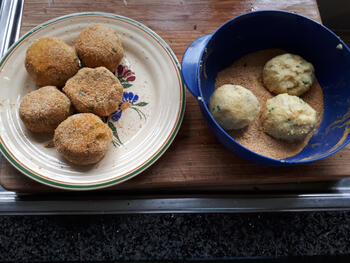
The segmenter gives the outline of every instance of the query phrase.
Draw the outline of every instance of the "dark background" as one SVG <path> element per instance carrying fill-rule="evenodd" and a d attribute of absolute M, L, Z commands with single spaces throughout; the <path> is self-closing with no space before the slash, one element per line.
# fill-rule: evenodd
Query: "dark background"
<path fill-rule="evenodd" d="M 315 212 L 311 213 L 275 213 L 253 214 L 175 214 L 153 215 L 57 216 L 18 216 L 0 217 L 0 260 L 5 261 L 163 261 L 225 259 L 231 259 L 235 257 L 262 257 L 269 258 L 287 256 L 340 255 L 350 254 L 350 212 Z M 307 262 L 326 262 L 327 257 L 307 258 Z M 292 258 L 299 262 L 301 258 Z"/>

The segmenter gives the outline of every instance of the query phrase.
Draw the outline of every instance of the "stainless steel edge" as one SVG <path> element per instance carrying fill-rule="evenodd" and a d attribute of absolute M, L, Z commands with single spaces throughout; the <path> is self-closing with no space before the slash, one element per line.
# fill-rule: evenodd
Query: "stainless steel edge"
<path fill-rule="evenodd" d="M 179 195 L 167 196 L 167 195 L 152 197 L 148 195 L 122 196 L 110 196 L 106 195 L 96 200 L 96 196 L 87 196 L 82 199 L 75 196 L 74 195 L 63 200 L 56 200 L 49 196 L 41 195 L 35 197 L 30 195 L 19 198 L 16 194 L 4 192 L 0 194 L 0 215 L 21 215 L 28 214 L 32 215 L 51 214 L 128 214 L 159 213 L 231 213 L 258 212 L 311 211 L 350 210 L 350 193 L 320 194 L 289 195 L 281 194 L 269 195 L 265 194 L 261 195 L 253 195 L 249 194 L 245 195 L 199 195 L 193 196 Z"/>
<path fill-rule="evenodd" d="M 2 57 L 7 50 L 18 38 L 21 24 L 23 5 L 23 0 L 4 0 L 1 2 L 0 15 L 0 57 Z"/>

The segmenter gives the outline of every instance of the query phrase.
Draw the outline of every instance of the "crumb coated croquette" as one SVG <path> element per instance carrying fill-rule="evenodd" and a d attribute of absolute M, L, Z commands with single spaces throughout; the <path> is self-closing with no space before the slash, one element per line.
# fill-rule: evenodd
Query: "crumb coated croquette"
<path fill-rule="evenodd" d="M 118 79 L 114 74 L 104 67 L 92 68 L 83 68 L 73 77 L 68 80 L 63 90 L 67 95 L 76 109 L 80 112 L 89 112 L 101 116 L 107 116 L 117 110 L 122 100 L 123 88 Z"/>
<path fill-rule="evenodd" d="M 75 41 L 75 47 L 79 57 L 85 67 L 89 67 L 93 68 L 96 67 L 103 66 L 114 72 L 120 63 L 124 55 L 124 51 L 122 45 L 122 43 L 116 31 L 108 27 L 103 26 L 98 24 L 94 24 L 84 29 L 80 34 Z"/>
<path fill-rule="evenodd" d="M 22 100 L 20 106 L 19 111 L 19 115 L 21 119 L 25 125 L 30 131 L 35 132 L 54 132 L 55 128 L 65 119 L 72 114 L 73 110 L 71 103 L 68 97 L 63 93 L 53 86 L 46 86 L 31 92 L 25 95 Z"/>
<path fill-rule="evenodd" d="M 32 44 L 26 51 L 25 64 L 26 69 L 29 74 L 39 86 L 51 85 L 59 87 L 63 86 L 68 79 L 77 73 L 79 69 L 79 60 L 74 48 L 68 45 L 60 39 L 53 37 L 49 37 L 45 38 L 41 38 Z"/>
<path fill-rule="evenodd" d="M 108 126 L 104 123 L 101 120 L 98 116 L 90 113 L 79 113 L 81 114 L 76 114 L 68 118 L 59 125 L 55 131 L 54 138 L 54 144 L 58 152 L 62 154 L 67 160 L 75 164 L 82 165 L 94 164 L 100 161 L 105 155 L 112 141 L 112 132 Z"/>

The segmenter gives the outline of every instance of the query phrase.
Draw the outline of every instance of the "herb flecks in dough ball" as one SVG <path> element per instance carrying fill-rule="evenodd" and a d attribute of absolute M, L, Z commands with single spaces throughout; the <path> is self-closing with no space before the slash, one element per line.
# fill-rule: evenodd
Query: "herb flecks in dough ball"
<path fill-rule="evenodd" d="M 234 130 L 243 128 L 249 125 L 257 116 L 260 110 L 260 105 L 257 99 L 253 93 L 245 88 L 241 86 L 237 85 L 226 84 L 215 90 L 210 99 L 209 108 L 211 113 L 214 118 L 223 129 L 228 130 Z"/>
<path fill-rule="evenodd" d="M 280 55 L 273 58 L 266 63 L 263 70 L 263 81 L 266 88 L 272 92 L 276 94 L 288 93 L 290 95 L 294 95 L 299 96 L 309 90 L 312 85 L 314 81 L 314 69 L 313 65 L 305 60 L 300 56 L 287 53 L 287 54 Z"/>
<path fill-rule="evenodd" d="M 273 98 L 267 100 L 266 107 L 263 114 L 263 120 L 264 118 L 263 126 L 266 133 L 277 139 L 285 140 L 290 142 L 303 140 L 315 127 L 317 120 L 317 116 L 316 111 L 299 97 L 286 94 L 280 94 Z"/>

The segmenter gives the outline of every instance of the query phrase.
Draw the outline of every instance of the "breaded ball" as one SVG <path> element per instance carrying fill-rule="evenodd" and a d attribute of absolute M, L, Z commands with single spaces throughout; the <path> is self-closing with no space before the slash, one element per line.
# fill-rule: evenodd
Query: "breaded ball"
<path fill-rule="evenodd" d="M 111 129 L 104 123 L 101 120 L 98 116 L 90 113 L 79 113 L 81 114 L 76 114 L 68 118 L 59 125 L 55 131 L 54 138 L 54 144 L 58 152 L 62 154 L 65 159 L 75 164 L 84 165 L 93 164 L 99 162 L 105 155 L 111 144 L 113 135 Z"/>
<path fill-rule="evenodd" d="M 97 24 L 94 24 L 84 29 L 80 34 L 75 41 L 75 47 L 79 57 L 85 67 L 89 67 L 93 68 L 96 67 L 103 66 L 114 72 L 120 63 L 124 55 L 124 51 L 122 45 L 122 43 L 116 31 L 108 27 Z"/>
<path fill-rule="evenodd" d="M 224 130 L 234 130 L 243 128 L 247 126 L 252 121 L 256 118 L 260 110 L 260 105 L 257 99 L 253 93 L 245 88 L 241 86 L 237 85 L 225 84 L 214 91 L 210 99 L 209 106 L 210 111 L 214 118 Z"/>
<path fill-rule="evenodd" d="M 106 68 L 102 67 L 99 67 L 94 69 L 87 68 L 80 69 L 76 75 L 68 80 L 63 90 L 71 100 L 76 109 L 80 112 L 89 112 L 101 116 L 107 116 L 109 115 L 118 109 L 118 105 L 121 103 L 123 94 L 123 87 L 116 76 Z"/>
<path fill-rule="evenodd" d="M 312 85 L 314 81 L 314 69 L 313 65 L 305 60 L 300 56 L 287 53 L 287 54 L 280 55 L 273 58 L 266 63 L 263 70 L 263 81 L 266 88 L 272 92 L 276 94 L 288 93 L 290 95 L 294 95 L 299 96 L 309 90 Z"/>
<path fill-rule="evenodd" d="M 73 110 L 71 103 L 68 97 L 63 93 L 53 86 L 46 86 L 31 92 L 25 95 L 22 100 L 19 109 L 19 115 L 21 119 L 25 125 L 30 131 L 38 133 L 43 132 L 53 132 L 58 125 L 68 117 L 72 114 Z"/>
<path fill-rule="evenodd" d="M 26 69 L 29 74 L 39 86 L 51 85 L 59 87 L 63 86 L 68 79 L 77 73 L 79 69 L 79 60 L 75 51 L 74 48 L 68 45 L 60 39 L 52 37 L 45 38 L 42 38 L 33 43 L 26 51 L 25 64 Z"/>
<path fill-rule="evenodd" d="M 277 139 L 285 140 L 290 142 L 303 140 L 315 127 L 317 120 L 317 116 L 316 111 L 299 97 L 286 94 L 280 94 L 273 98 L 267 100 L 266 107 L 263 114 L 263 126 L 266 133 Z"/>

